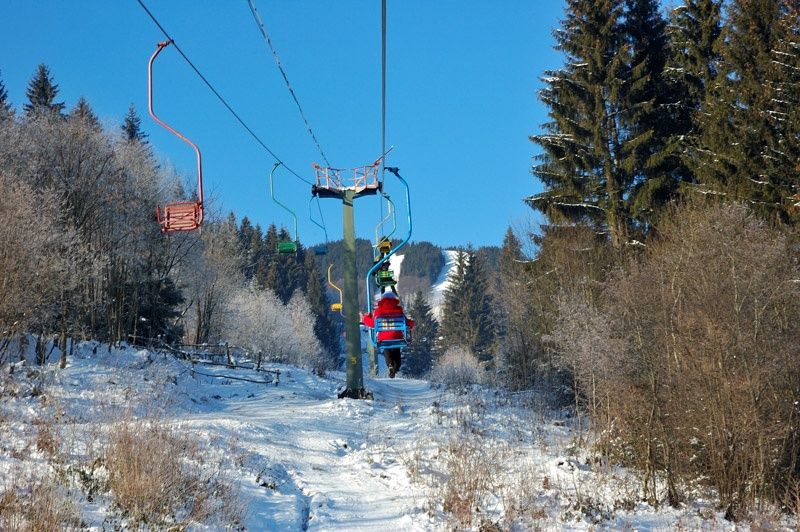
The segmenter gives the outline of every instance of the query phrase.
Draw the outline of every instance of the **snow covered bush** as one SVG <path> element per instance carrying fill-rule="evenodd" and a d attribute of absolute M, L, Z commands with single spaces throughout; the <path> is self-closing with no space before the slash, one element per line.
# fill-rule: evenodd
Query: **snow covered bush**
<path fill-rule="evenodd" d="M 287 305 L 283 305 L 275 293 L 267 289 L 257 291 L 252 286 L 241 290 L 231 298 L 227 313 L 229 337 L 230 341 L 255 353 L 261 353 L 268 360 L 317 369 L 324 363 L 323 350 L 314 333 L 314 317 L 304 296 L 297 290 Z"/>
<path fill-rule="evenodd" d="M 461 346 L 448 349 L 444 354 L 436 363 L 431 373 L 431 380 L 442 383 L 450 387 L 464 387 L 481 382 L 481 369 L 477 357 L 466 348 Z"/>
<path fill-rule="evenodd" d="M 229 526 L 242 521 L 233 489 L 220 479 L 218 474 L 204 462 L 203 454 L 194 440 L 171 429 L 152 422 L 136 421 L 125 421 L 113 430 L 104 461 L 108 472 L 108 485 L 115 505 L 121 510 L 129 525 L 134 528 L 144 525 L 157 528 L 182 530 L 192 523 L 201 523 L 213 518 Z"/>

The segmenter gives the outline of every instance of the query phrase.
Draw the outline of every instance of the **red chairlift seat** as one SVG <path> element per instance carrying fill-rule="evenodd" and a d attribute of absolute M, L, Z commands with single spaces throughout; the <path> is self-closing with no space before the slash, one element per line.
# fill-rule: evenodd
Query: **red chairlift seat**
<path fill-rule="evenodd" d="M 203 219 L 203 210 L 202 205 L 198 202 L 175 202 L 164 205 L 163 214 L 158 206 L 156 209 L 157 220 L 161 227 L 162 232 L 189 231 L 197 229 L 202 225 Z"/>
<path fill-rule="evenodd" d="M 189 231 L 197 229 L 202 225 L 204 216 L 202 169 L 202 158 L 200 150 L 194 143 L 156 116 L 153 109 L 152 69 L 154 60 L 165 47 L 172 43 L 172 41 L 158 42 L 157 48 L 149 60 L 148 69 L 148 96 L 149 112 L 154 121 L 191 146 L 196 153 L 198 180 L 198 186 L 197 201 L 182 201 L 165 204 L 163 211 L 157 206 L 156 213 L 156 218 L 161 227 L 161 231 L 165 233 L 183 231 Z"/>

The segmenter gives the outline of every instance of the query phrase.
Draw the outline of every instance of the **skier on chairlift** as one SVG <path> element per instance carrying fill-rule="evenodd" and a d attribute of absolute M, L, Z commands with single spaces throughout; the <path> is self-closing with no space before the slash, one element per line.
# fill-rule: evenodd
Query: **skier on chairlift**
<path fill-rule="evenodd" d="M 387 292 L 381 295 L 373 312 L 369 314 L 363 314 L 361 323 L 367 327 L 374 328 L 376 319 L 386 317 L 395 317 L 402 316 L 405 320 L 406 326 L 409 331 L 414 328 L 415 322 L 406 316 L 397 296 L 394 292 Z M 387 331 L 377 331 L 377 338 L 378 346 L 383 352 L 386 363 L 389 370 L 389 377 L 394 378 L 401 365 L 401 347 L 380 348 L 382 342 L 397 340 L 405 340 L 403 331 L 399 330 L 389 330 Z"/>

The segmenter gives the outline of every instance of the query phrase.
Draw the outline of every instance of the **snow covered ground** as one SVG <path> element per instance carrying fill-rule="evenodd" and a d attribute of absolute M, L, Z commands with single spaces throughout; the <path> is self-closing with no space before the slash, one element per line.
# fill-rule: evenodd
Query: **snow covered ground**
<path fill-rule="evenodd" d="M 738 530 L 707 502 L 696 501 L 680 509 L 654 508 L 637 500 L 634 474 L 596 461 L 578 444 L 574 421 L 566 412 L 548 411 L 534 395 L 517 395 L 482 389 L 450 391 L 421 380 L 375 378 L 364 381 L 375 400 L 336 399 L 336 391 L 345 378 L 340 372 L 323 377 L 283 364 L 268 367 L 281 373 L 276 383 L 268 373 L 214 366 L 191 366 L 188 362 L 130 347 L 110 350 L 90 343 L 80 345 L 65 370 L 18 367 L 0 395 L 0 496 L 25 469 L 41 476 L 56 475 L 78 505 L 83 527 L 94 530 L 126 528 L 127 524 L 107 493 L 87 493 L 76 476 L 64 472 L 81 471 L 125 416 L 152 418 L 196 439 L 205 458 L 200 467 L 216 471 L 233 486 L 236 501 L 243 505 L 243 526 L 249 530 L 423 530 L 474 529 L 494 523 L 499 529 L 584 530 L 595 529 L 662 530 L 687 529 Z M 41 429 L 49 425 L 61 447 L 57 452 L 42 450 Z M 200 530 L 224 529 L 224 523 L 212 520 L 189 528 Z"/>

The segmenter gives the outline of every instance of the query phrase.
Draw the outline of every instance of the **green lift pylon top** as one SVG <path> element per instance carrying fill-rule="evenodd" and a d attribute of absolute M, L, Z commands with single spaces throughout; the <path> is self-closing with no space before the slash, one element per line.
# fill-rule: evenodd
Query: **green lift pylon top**
<path fill-rule="evenodd" d="M 370 165 L 352 169 L 352 176 L 342 177 L 344 170 L 320 167 L 317 163 L 313 165 L 316 172 L 316 184 L 312 186 L 312 195 L 323 199 L 334 198 L 343 202 L 343 238 L 344 246 L 343 269 L 344 277 L 342 313 L 344 319 L 347 354 L 347 377 L 346 388 L 340 393 L 339 397 L 360 398 L 370 397 L 363 384 L 363 371 L 361 351 L 361 339 L 359 323 L 358 284 L 356 261 L 356 244 L 354 214 L 354 200 L 361 197 L 375 195 L 381 191 L 382 185 L 377 176 L 384 155 Z"/>

